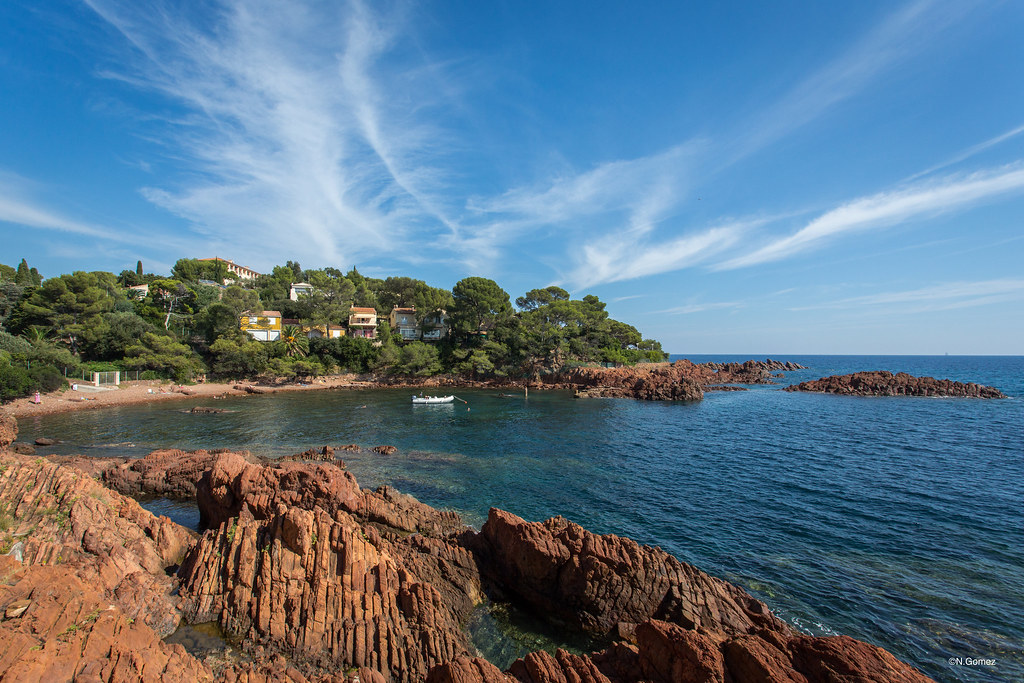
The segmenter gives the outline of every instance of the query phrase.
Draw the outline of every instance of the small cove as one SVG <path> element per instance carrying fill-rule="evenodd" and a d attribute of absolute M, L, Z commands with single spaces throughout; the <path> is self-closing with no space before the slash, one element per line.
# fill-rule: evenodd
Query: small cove
<path fill-rule="evenodd" d="M 470 405 L 411 406 L 411 390 L 335 391 L 218 400 L 232 414 L 190 415 L 179 411 L 203 401 L 119 408 L 22 420 L 22 437 L 52 436 L 62 440 L 56 452 L 140 457 L 156 447 L 249 449 L 261 455 L 279 456 L 326 444 L 395 445 L 396 454 L 346 453 L 341 456 L 364 488 L 389 484 L 434 506 L 457 510 L 477 528 L 493 505 L 534 520 L 562 514 L 596 532 L 621 534 L 660 547 L 708 572 L 744 586 L 792 624 L 815 634 L 845 633 L 883 646 L 940 680 L 1003 680 L 1023 675 L 1024 599 L 1019 503 L 1024 497 L 1023 359 L 932 357 L 785 357 L 811 369 L 788 374 L 782 385 L 711 394 L 697 404 L 662 404 L 613 399 L 574 400 L 567 392 L 531 392 L 528 400 L 499 397 L 499 391 L 460 390 Z M 786 383 L 863 369 L 886 369 L 991 384 L 1013 397 L 1006 400 L 852 398 L 780 392 Z M 946 666 L 945 659 L 954 655 L 997 658 L 998 668 L 966 671 Z M 187 510 L 166 506 L 163 513 L 190 527 Z M 746 359 L 693 357 L 694 361 Z"/>

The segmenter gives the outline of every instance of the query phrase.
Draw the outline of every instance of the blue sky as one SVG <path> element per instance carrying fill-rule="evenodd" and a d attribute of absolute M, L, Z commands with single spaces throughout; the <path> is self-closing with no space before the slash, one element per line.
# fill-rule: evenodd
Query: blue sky
<path fill-rule="evenodd" d="M 1024 354 L 1024 24 L 1024 5 L 1014 2 L 703 3 L 353 2 L 163 2 L 42 0 L 0 4 L 0 262 L 14 264 L 24 256 L 47 276 L 78 270 L 123 270 L 141 258 L 149 271 L 166 272 L 179 257 L 223 256 L 262 271 L 291 258 L 308 267 L 335 266 L 377 276 L 410 275 L 447 288 L 466 275 L 491 276 L 514 297 L 550 283 L 609 302 L 609 311 L 678 353 L 881 353 Z"/>

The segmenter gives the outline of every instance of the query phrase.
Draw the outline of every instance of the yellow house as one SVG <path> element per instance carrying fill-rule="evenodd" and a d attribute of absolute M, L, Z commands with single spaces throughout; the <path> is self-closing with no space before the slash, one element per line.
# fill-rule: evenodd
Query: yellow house
<path fill-rule="evenodd" d="M 253 315 L 251 311 L 244 313 L 240 319 L 240 329 L 249 334 L 256 340 L 265 341 L 272 341 L 280 339 L 282 327 L 282 314 L 277 311 L 264 311 L 258 315 Z"/>

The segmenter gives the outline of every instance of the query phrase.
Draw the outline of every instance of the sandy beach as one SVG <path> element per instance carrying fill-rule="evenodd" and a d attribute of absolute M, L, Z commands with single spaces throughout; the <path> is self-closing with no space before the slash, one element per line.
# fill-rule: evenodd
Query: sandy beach
<path fill-rule="evenodd" d="M 255 386 L 259 393 L 272 393 L 284 391 L 304 391 L 343 388 L 371 388 L 375 383 L 359 380 L 357 376 L 349 374 L 322 378 L 306 383 L 283 384 L 270 386 L 233 383 L 206 383 L 191 385 L 170 384 L 158 380 L 122 382 L 118 388 L 97 388 L 79 383 L 77 391 L 69 387 L 58 391 L 40 395 L 40 404 L 34 403 L 34 397 L 18 399 L 3 405 L 4 411 L 18 418 L 27 416 L 96 409 L 116 406 L 203 397 L 215 399 L 225 396 L 245 395 L 250 392 L 235 387 Z"/>

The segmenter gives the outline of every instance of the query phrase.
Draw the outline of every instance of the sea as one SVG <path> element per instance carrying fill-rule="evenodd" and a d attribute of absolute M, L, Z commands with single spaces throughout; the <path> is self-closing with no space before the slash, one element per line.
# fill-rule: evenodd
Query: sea
<path fill-rule="evenodd" d="M 478 528 L 494 506 L 535 521 L 561 514 L 595 532 L 622 535 L 662 549 L 711 574 L 742 586 L 798 630 L 815 635 L 846 634 L 883 647 L 940 681 L 1024 681 L 1024 356 L 774 356 L 807 366 L 770 385 L 750 385 L 747 391 L 709 392 L 702 402 L 647 402 L 624 399 L 574 399 L 570 392 L 460 389 L 453 405 L 412 405 L 409 389 L 339 390 L 169 402 L 21 419 L 21 438 L 59 438 L 55 452 L 138 457 L 160 447 L 245 449 L 264 456 L 281 456 L 328 444 L 396 445 L 396 454 L 344 453 L 345 463 L 365 488 L 389 484 L 433 506 L 457 511 Z M 947 398 L 868 398 L 783 392 L 787 384 L 862 370 L 885 370 L 994 385 L 1010 397 L 1002 400 Z M 193 505 L 151 499 L 147 507 L 193 527 L 199 520 Z M 694 362 L 764 359 L 764 355 L 687 355 Z M 210 405 L 231 411 L 219 414 L 187 414 L 191 405 Z M 493 655 L 502 664 L 540 637 Z"/>

